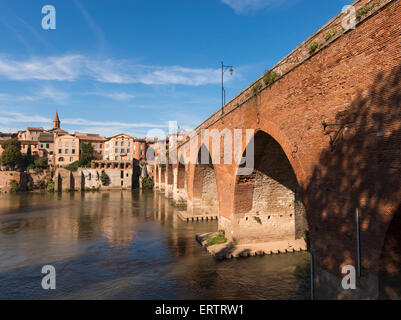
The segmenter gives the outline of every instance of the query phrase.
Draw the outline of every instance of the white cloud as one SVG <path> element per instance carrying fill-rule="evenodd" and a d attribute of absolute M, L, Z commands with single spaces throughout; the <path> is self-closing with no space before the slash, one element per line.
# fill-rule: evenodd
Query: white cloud
<path fill-rule="evenodd" d="M 87 78 L 103 83 L 110 83 L 123 84 L 140 83 L 148 85 L 161 85 L 178 84 L 192 86 L 197 86 L 209 84 L 216 84 L 220 82 L 220 75 L 218 69 L 206 68 L 188 68 L 180 66 L 151 66 L 135 64 L 126 60 L 115 60 L 111 59 L 99 60 L 93 60 L 88 57 L 81 55 L 66 55 L 57 57 L 34 57 L 24 60 L 18 60 L 10 57 L 0 56 L 0 76 L 10 80 L 40 80 L 63 81 L 75 81 L 80 79 Z"/>
<path fill-rule="evenodd" d="M 220 1 L 229 6 L 238 14 L 243 13 L 253 12 L 275 5 L 279 2 L 287 1 L 289 0 L 220 0 Z"/>
<path fill-rule="evenodd" d="M 54 57 L 35 57 L 25 60 L 17 60 L 5 57 L 0 57 L 0 75 L 11 80 L 46 80 L 69 81 L 75 80 L 81 72 L 83 57 L 76 55 L 68 55 L 70 56 Z"/>
<path fill-rule="evenodd" d="M 35 101 L 42 100 L 50 100 L 57 104 L 63 105 L 67 103 L 70 96 L 67 92 L 61 91 L 50 86 L 46 86 L 35 94 L 29 96 L 6 94 L 8 93 L 0 93 L 0 101 L 17 102 Z"/>
<path fill-rule="evenodd" d="M 65 104 L 67 103 L 69 98 L 69 94 L 63 91 L 58 90 L 52 87 L 45 87 L 44 89 L 39 92 L 38 99 L 44 99 L 51 100 L 58 104 Z"/>
<path fill-rule="evenodd" d="M 92 93 L 95 95 L 102 96 L 113 100 L 120 101 L 128 101 L 134 98 L 135 97 L 134 95 L 123 92 L 100 92 L 98 93 Z"/>
<path fill-rule="evenodd" d="M 113 121 L 93 121 L 81 118 L 67 118 L 62 120 L 62 124 L 75 125 L 96 126 L 107 127 L 111 127 L 122 128 L 119 130 L 123 130 L 125 128 L 157 128 L 168 127 L 168 124 L 141 123 L 133 123 Z"/>
<path fill-rule="evenodd" d="M 0 110 L 0 124 L 19 123 L 51 123 L 52 119 L 37 115 L 30 115 L 18 112 L 6 111 Z"/>

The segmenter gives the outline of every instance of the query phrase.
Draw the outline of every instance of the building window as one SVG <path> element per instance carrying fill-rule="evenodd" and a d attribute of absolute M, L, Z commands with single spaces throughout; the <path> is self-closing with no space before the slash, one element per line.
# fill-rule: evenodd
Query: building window
<path fill-rule="evenodd" d="M 142 151 L 144 149 L 143 145 L 141 145 L 140 148 Z"/>
<path fill-rule="evenodd" d="M 128 155 L 127 160 L 130 161 L 130 156 L 129 157 Z"/>
<path fill-rule="evenodd" d="M 76 145 L 76 143 L 74 142 L 72 142 L 72 147 L 75 147 Z"/>
<path fill-rule="evenodd" d="M 74 149 L 72 149 L 72 154 L 75 154 L 76 150 Z"/>
<path fill-rule="evenodd" d="M 59 157 L 58 160 L 60 162 L 64 162 L 64 158 L 63 157 Z"/>
<path fill-rule="evenodd" d="M 73 162 L 74 158 L 72 157 L 70 157 L 70 162 Z"/>
<path fill-rule="evenodd" d="M 65 147 L 69 147 L 69 143 L 67 142 L 65 142 Z"/>
<path fill-rule="evenodd" d="M 41 148 L 43 149 L 43 144 L 41 144 Z"/>
<path fill-rule="evenodd" d="M 49 148 L 49 144 L 46 144 L 46 148 L 48 149 Z"/>
<path fill-rule="evenodd" d="M 99 146 L 100 150 L 102 148 L 102 144 L 100 144 Z"/>
<path fill-rule="evenodd" d="M 62 147 L 62 143 L 61 140 L 58 144 L 59 147 Z"/>
<path fill-rule="evenodd" d="M 115 146 L 118 146 L 118 142 L 115 142 Z"/>
<path fill-rule="evenodd" d="M 121 145 L 122 146 L 124 146 L 124 142 L 122 140 Z"/>
<path fill-rule="evenodd" d="M 60 154 L 62 154 L 62 149 L 59 149 L 58 152 Z"/>
<path fill-rule="evenodd" d="M 65 154 L 68 154 L 69 152 L 69 150 L 67 149 L 65 149 Z"/>
<path fill-rule="evenodd" d="M 119 157 L 117 156 L 115 156 L 115 160 L 119 160 Z"/>
<path fill-rule="evenodd" d="M 115 153 L 119 153 L 119 149 L 115 149 Z"/>
<path fill-rule="evenodd" d="M 125 149 L 121 149 L 121 153 L 124 154 L 125 154 Z"/>

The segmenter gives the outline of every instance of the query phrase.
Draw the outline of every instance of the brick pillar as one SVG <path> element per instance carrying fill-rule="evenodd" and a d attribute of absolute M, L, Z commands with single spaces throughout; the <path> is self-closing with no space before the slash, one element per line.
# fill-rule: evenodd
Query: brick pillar
<path fill-rule="evenodd" d="M 158 167 L 155 165 L 157 164 L 155 164 L 153 172 L 153 178 L 155 185 L 154 187 L 156 191 L 159 187 L 159 182 L 158 171 Z"/>
<path fill-rule="evenodd" d="M 168 198 L 173 197 L 173 187 L 174 179 L 172 169 L 172 165 L 169 165 L 167 161 L 166 165 L 165 178 L 165 196 Z"/>
<path fill-rule="evenodd" d="M 163 168 L 159 167 L 159 190 L 161 193 L 164 189 L 164 181 L 162 179 L 162 169 Z"/>
<path fill-rule="evenodd" d="M 186 204 L 187 202 L 187 192 L 185 188 L 185 180 L 183 183 L 183 177 L 179 175 L 179 168 L 174 168 L 173 171 L 174 178 L 173 191 L 173 199 L 176 204 L 181 205 Z M 184 170 L 186 169 L 182 169 L 180 170 Z"/>

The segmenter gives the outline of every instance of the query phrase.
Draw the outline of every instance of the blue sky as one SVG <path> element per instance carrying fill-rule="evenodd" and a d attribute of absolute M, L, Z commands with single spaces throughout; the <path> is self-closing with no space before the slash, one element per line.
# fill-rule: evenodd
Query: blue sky
<path fill-rule="evenodd" d="M 0 8 L 0 132 L 16 131 L 29 125 L 50 127 L 55 111 L 59 111 L 63 130 L 97 133 L 107 136 L 123 132 L 143 138 L 152 128 L 166 130 L 168 120 L 177 121 L 182 129 L 192 129 L 220 107 L 221 95 L 219 66 L 221 61 L 234 66 L 234 76 L 226 75 L 227 101 L 238 93 L 297 46 L 342 9 L 351 0 L 152 0 L 1 0 Z M 49 4 L 56 8 L 57 30 L 42 30 L 42 6 Z"/>

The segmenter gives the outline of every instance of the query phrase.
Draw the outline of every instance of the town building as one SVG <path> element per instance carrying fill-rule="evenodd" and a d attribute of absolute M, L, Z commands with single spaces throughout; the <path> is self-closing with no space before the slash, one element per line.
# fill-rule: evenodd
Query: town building
<path fill-rule="evenodd" d="M 94 150 L 93 154 L 95 159 L 98 160 L 102 160 L 104 156 L 105 145 L 106 139 L 98 134 L 93 134 L 76 132 L 75 131 L 74 136 L 78 137 L 81 144 L 82 143 L 91 144 Z"/>
<path fill-rule="evenodd" d="M 79 160 L 79 138 L 72 135 L 67 134 L 67 135 L 56 136 L 54 145 L 55 149 L 55 166 L 65 166 L 70 164 Z"/>
<path fill-rule="evenodd" d="M 38 140 L 39 156 L 42 157 L 47 157 L 49 166 L 53 167 L 55 164 L 54 140 L 55 139 L 54 134 L 55 133 L 47 132 L 42 132 L 39 136 Z"/>
<path fill-rule="evenodd" d="M 23 141 L 38 141 L 39 135 L 44 131 L 43 127 L 27 127 L 25 131 L 19 131 L 18 134 L 18 140 Z"/>
<path fill-rule="evenodd" d="M 105 143 L 104 156 L 104 160 L 119 161 L 145 160 L 146 158 L 146 139 L 138 139 L 133 137 L 126 134 L 119 134 L 108 139 Z"/>

